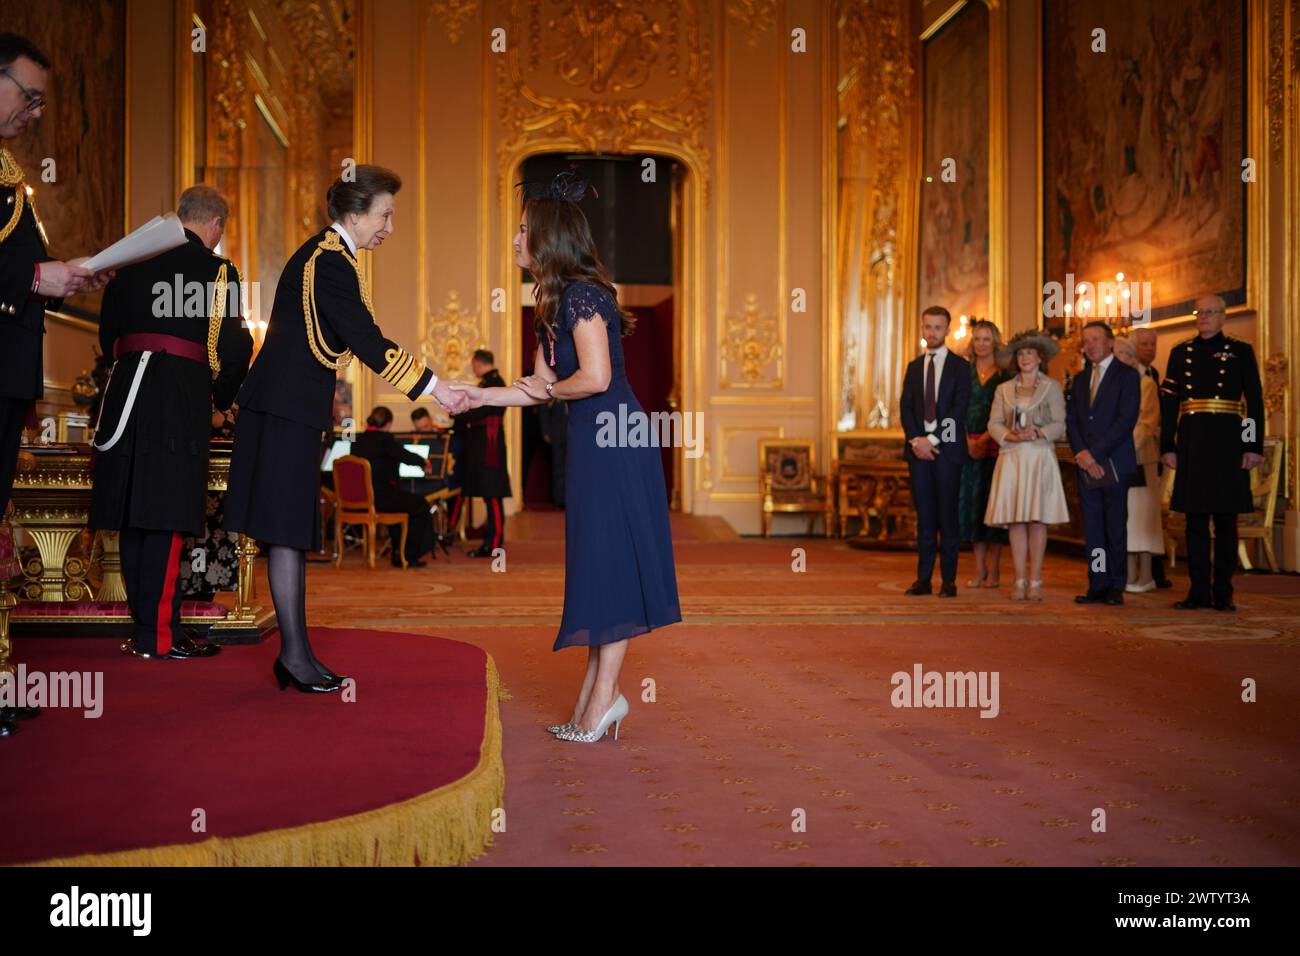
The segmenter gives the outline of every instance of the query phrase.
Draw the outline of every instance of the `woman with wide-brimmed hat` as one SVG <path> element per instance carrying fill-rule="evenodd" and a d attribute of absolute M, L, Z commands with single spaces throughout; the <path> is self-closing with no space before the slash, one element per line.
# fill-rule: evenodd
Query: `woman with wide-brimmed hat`
<path fill-rule="evenodd" d="M 1041 331 L 1027 331 L 1018 334 L 997 352 L 1000 365 L 1016 374 L 997 388 L 990 413 L 988 430 L 1000 447 L 985 515 L 985 524 L 1008 528 L 1016 574 L 1011 600 L 1042 600 L 1042 567 L 1049 525 L 1068 523 L 1068 511 L 1054 446 L 1066 430 L 1066 409 L 1061 385 L 1043 372 L 1043 368 L 1059 350 L 1059 344 Z"/>

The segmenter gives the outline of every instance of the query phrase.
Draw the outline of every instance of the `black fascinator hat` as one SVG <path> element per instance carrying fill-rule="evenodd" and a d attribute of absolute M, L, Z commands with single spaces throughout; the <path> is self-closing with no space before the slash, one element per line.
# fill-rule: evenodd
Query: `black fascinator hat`
<path fill-rule="evenodd" d="M 522 187 L 522 196 L 525 201 L 533 199 L 549 199 L 577 204 L 589 194 L 598 198 L 598 192 L 594 186 L 577 174 L 575 166 L 568 170 L 561 171 L 549 183 L 522 181 L 516 184 L 516 188 Z"/>

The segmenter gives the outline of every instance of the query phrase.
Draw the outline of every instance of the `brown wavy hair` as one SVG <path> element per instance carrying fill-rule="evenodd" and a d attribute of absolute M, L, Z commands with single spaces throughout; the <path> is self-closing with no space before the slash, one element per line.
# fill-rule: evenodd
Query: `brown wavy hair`
<path fill-rule="evenodd" d="M 536 281 L 534 296 L 535 308 L 535 329 L 539 342 L 556 326 L 558 309 L 564 288 L 572 282 L 590 282 L 606 289 L 618 308 L 621 334 L 630 335 L 635 328 L 636 318 L 618 303 L 617 294 L 607 270 L 600 260 L 587 218 L 576 203 L 544 197 L 528 199 L 524 205 L 527 249 L 532 263 L 530 271 Z"/>

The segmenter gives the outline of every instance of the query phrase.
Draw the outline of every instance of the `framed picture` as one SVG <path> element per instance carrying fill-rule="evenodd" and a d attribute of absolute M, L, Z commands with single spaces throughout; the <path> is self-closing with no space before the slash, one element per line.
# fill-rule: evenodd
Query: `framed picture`
<path fill-rule="evenodd" d="M 1047 292 L 1057 282 L 1076 319 L 1125 317 L 1136 323 L 1188 315 L 1197 296 L 1217 292 L 1230 307 L 1247 304 L 1247 104 L 1246 5 L 1244 0 L 1042 0 L 1042 200 L 1044 329 L 1062 333 L 1068 318 Z"/>

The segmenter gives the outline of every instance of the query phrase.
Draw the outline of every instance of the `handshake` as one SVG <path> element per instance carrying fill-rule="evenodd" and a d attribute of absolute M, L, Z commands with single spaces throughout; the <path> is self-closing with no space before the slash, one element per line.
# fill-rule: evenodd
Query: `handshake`
<path fill-rule="evenodd" d="M 488 389 L 458 381 L 445 381 L 439 380 L 432 393 L 435 399 L 452 415 L 457 415 L 480 407 L 486 403 Z M 537 375 L 522 376 L 514 382 L 513 387 L 518 389 L 534 403 L 545 403 L 552 397 L 547 387 L 549 381 Z M 512 400 L 503 403 L 513 405 L 520 403 Z"/>
<path fill-rule="evenodd" d="M 456 415 L 480 407 L 483 403 L 483 389 L 465 382 L 439 380 L 432 393 L 434 397 L 449 414 Z"/>

